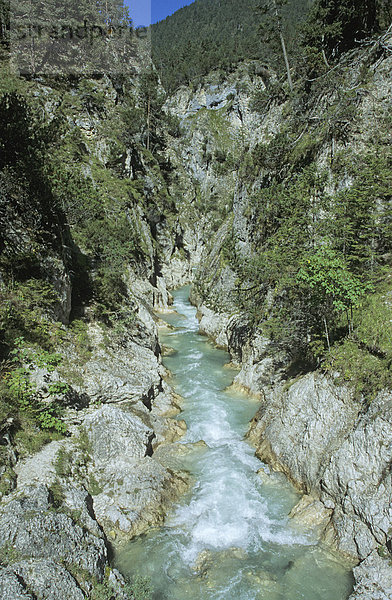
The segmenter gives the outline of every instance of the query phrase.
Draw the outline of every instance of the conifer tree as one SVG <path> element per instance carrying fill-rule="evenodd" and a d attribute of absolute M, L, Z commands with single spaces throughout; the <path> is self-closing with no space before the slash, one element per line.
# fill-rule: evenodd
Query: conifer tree
<path fill-rule="evenodd" d="M 284 61 L 289 87 L 292 92 L 293 86 L 290 70 L 290 67 L 286 44 L 283 25 L 282 12 L 282 7 L 287 4 L 287 0 L 270 0 L 259 7 L 262 17 L 260 28 L 263 41 L 276 47 L 276 41 L 280 46 Z"/>
<path fill-rule="evenodd" d="M 316 0 L 310 11 L 309 16 L 303 28 L 304 45 L 318 50 L 323 53 L 324 61 L 328 66 L 328 60 L 337 58 L 343 52 L 355 46 L 358 41 L 374 33 L 379 28 L 378 9 L 378 0 Z"/>
<path fill-rule="evenodd" d="M 20 71 L 33 75 L 37 73 L 64 73 L 87 74 L 119 70 L 128 64 L 133 43 L 128 12 L 122 0 L 11 0 L 11 42 L 14 58 Z"/>

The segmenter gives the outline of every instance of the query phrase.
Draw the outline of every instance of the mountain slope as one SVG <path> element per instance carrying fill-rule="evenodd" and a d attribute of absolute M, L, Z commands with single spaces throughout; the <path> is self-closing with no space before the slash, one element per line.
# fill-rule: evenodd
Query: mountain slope
<path fill-rule="evenodd" d="M 181 83 L 198 82 L 201 76 L 206 75 L 210 70 L 220 68 L 225 71 L 232 69 L 240 61 L 246 59 L 259 59 L 276 68 L 276 58 L 270 45 L 262 41 L 259 30 L 260 14 L 258 10 L 259 0 L 197 0 L 193 4 L 186 6 L 164 20 L 152 26 L 151 30 L 152 42 L 152 59 L 160 75 L 164 87 L 169 91 L 174 91 Z M 296 25 L 305 15 L 309 6 L 309 0 L 290 0 L 283 10 L 283 25 L 289 46 L 294 42 L 293 38 Z"/>

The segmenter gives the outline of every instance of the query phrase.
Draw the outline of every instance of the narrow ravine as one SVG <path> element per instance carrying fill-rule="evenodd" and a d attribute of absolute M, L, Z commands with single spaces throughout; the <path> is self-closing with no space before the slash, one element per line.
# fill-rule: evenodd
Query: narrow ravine
<path fill-rule="evenodd" d="M 230 360 L 226 353 L 213 347 L 206 339 L 199 335 L 195 309 L 188 302 L 188 288 L 175 292 L 175 313 L 164 318 L 177 328 L 162 336 L 162 342 L 175 351 L 165 359 L 165 365 L 172 371 L 175 388 L 186 400 L 180 418 L 185 419 L 188 431 L 178 444 L 178 459 L 190 472 L 194 483 L 188 495 L 173 509 L 164 526 L 134 540 L 117 556 L 117 566 L 128 576 L 138 572 L 151 578 L 156 600 L 345 600 L 352 589 L 352 578 L 349 570 L 336 558 L 319 547 L 312 532 L 301 529 L 288 518 L 288 514 L 300 497 L 279 473 L 268 476 L 268 468 L 255 458 L 253 449 L 244 439 L 249 420 L 257 410 L 257 403 L 245 395 L 226 389 L 233 379 L 233 370 L 223 366 Z"/>

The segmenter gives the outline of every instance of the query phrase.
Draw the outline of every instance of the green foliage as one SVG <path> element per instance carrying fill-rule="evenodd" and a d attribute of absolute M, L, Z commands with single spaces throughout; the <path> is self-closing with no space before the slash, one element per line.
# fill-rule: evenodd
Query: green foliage
<path fill-rule="evenodd" d="M 65 497 L 64 491 L 60 481 L 56 478 L 51 484 L 49 489 L 51 496 L 51 500 L 53 507 L 57 509 L 61 507 L 64 503 Z"/>
<path fill-rule="evenodd" d="M 78 448 L 87 461 L 89 458 L 91 454 L 92 446 L 86 430 L 85 428 L 81 428 L 80 431 L 79 435 L 76 441 L 77 448 Z"/>
<path fill-rule="evenodd" d="M 142 110 L 143 119 L 145 126 L 142 137 L 147 150 L 154 149 L 163 149 L 164 145 L 164 141 L 160 136 L 159 129 L 161 125 L 164 115 L 162 108 L 165 100 L 165 96 L 159 88 L 159 80 L 157 72 L 151 68 L 141 73 L 139 80 L 139 89 L 140 103 Z"/>
<path fill-rule="evenodd" d="M 11 564 L 16 562 L 22 558 L 21 553 L 10 544 L 6 543 L 0 549 L 0 565 L 5 567 Z"/>
<path fill-rule="evenodd" d="M 99 583 L 95 584 L 92 590 L 91 595 L 91 600 L 113 600 L 116 596 L 114 589 L 110 583 L 105 581 L 104 583 Z"/>
<path fill-rule="evenodd" d="M 251 93 L 251 99 L 250 108 L 254 111 L 258 113 L 263 114 L 267 111 L 272 102 L 280 103 L 284 102 L 287 98 L 287 96 L 283 89 L 282 85 L 278 82 L 269 83 L 268 87 L 258 88 L 254 89 Z"/>
<path fill-rule="evenodd" d="M 353 332 L 353 323 L 354 309 L 360 307 L 366 295 L 374 290 L 372 285 L 363 281 L 350 271 L 347 263 L 342 256 L 328 248 L 321 248 L 304 259 L 297 274 L 296 280 L 299 286 L 298 294 L 302 297 L 304 313 L 312 317 L 307 319 L 309 341 L 312 343 L 312 354 L 321 353 L 323 349 L 320 343 L 320 329 L 315 326 L 314 320 L 323 322 L 326 341 L 329 351 L 331 346 L 331 333 L 336 337 L 338 333 L 338 329 L 341 324 L 341 314 L 345 315 L 349 335 Z"/>
<path fill-rule="evenodd" d="M 29 415 L 23 412 L 18 415 L 19 428 L 14 435 L 14 442 L 20 456 L 23 457 L 28 455 L 37 453 L 43 446 L 55 439 L 59 439 L 62 435 L 52 431 L 44 430 L 40 430 L 37 425 L 36 420 Z"/>
<path fill-rule="evenodd" d="M 0 477 L 0 497 L 8 494 L 15 488 L 17 476 L 13 469 L 9 465 L 5 470 Z"/>
<path fill-rule="evenodd" d="M 128 593 L 134 597 L 134 600 L 151 600 L 153 591 L 152 589 L 150 580 L 146 577 L 139 574 L 136 574 L 132 579 L 131 583 L 127 584 L 127 589 Z"/>
<path fill-rule="evenodd" d="M 98 318 L 109 319 L 111 314 L 116 312 L 127 299 L 127 292 L 123 277 L 128 264 L 139 261 L 143 258 L 146 246 L 134 200 L 139 198 L 139 192 L 135 182 L 119 178 L 99 165 L 94 168 L 94 182 L 77 171 L 73 165 L 61 164 L 64 158 L 61 152 L 53 161 L 51 180 L 57 195 L 60 197 L 64 210 L 73 228 L 75 238 L 87 258 L 86 268 L 91 270 L 91 263 L 95 264 L 95 274 L 91 279 L 85 293 L 94 299 L 96 304 L 96 314 Z M 86 360 L 89 352 L 86 338 L 82 341 L 83 335 L 78 334 L 78 344 Z M 86 282 L 81 281 L 80 285 L 86 286 Z M 81 280 L 86 278 L 81 275 Z"/>
<path fill-rule="evenodd" d="M 377 0 L 330 0 L 316 0 L 311 9 L 307 20 L 303 28 L 303 44 L 306 48 L 308 56 L 313 52 L 324 52 L 329 59 L 336 59 L 340 54 L 356 45 L 357 41 L 366 37 L 378 30 L 379 26 L 378 18 L 379 14 L 379 9 Z M 313 60 L 313 70 L 316 65 Z"/>
<path fill-rule="evenodd" d="M 88 332 L 88 327 L 87 322 L 77 319 L 70 324 L 70 329 L 73 335 L 73 340 L 75 344 L 78 355 L 80 360 L 79 364 L 83 364 L 87 362 L 91 357 L 92 353 L 92 347 L 90 338 Z"/>
<path fill-rule="evenodd" d="M 89 484 L 88 489 L 90 494 L 93 496 L 101 494 L 103 490 L 99 484 L 99 483 L 93 474 L 91 474 L 89 478 Z"/>
<path fill-rule="evenodd" d="M 366 293 L 372 290 L 371 284 L 365 284 L 357 277 L 350 272 L 344 258 L 332 250 L 327 248 L 321 248 L 304 260 L 297 274 L 297 282 L 305 288 L 309 288 L 311 292 L 312 302 L 316 305 L 322 306 L 329 303 L 333 309 L 339 312 L 348 311 L 359 306 Z"/>
<path fill-rule="evenodd" d="M 227 0 L 218 4 L 210 0 L 201 0 L 183 8 L 164 20 L 152 26 L 152 58 L 165 88 L 171 92 L 183 84 L 197 85 L 201 78 L 213 69 L 220 69 L 226 73 L 235 68 L 238 63 L 245 59 L 255 59 L 272 63 L 273 68 L 280 67 L 280 61 L 276 59 L 276 55 L 270 42 L 262 42 L 258 26 L 260 19 L 257 9 L 260 4 L 259 0 Z M 283 11 L 283 19 L 287 34 L 289 45 L 295 40 L 295 26 L 303 17 L 309 5 L 308 0 L 290 0 Z"/>
<path fill-rule="evenodd" d="M 371 282 L 391 260 L 391 159 L 386 131 L 389 122 L 385 110 L 378 109 L 377 122 L 367 142 L 366 152 L 353 154 L 347 149 L 336 153 L 334 145 L 340 141 L 346 143 L 352 128 L 359 103 L 358 96 L 344 84 L 345 73 L 343 68 L 331 73 L 310 91 L 296 89 L 291 104 L 284 107 L 286 120 L 280 131 L 268 142 L 257 145 L 239 173 L 252 193 L 246 216 L 251 229 L 252 253 L 246 258 L 237 255 L 235 242 L 228 259 L 238 275 L 238 303 L 249 315 L 254 326 L 262 327 L 275 341 L 293 354 L 297 352 L 313 367 L 320 364 L 331 346 L 348 336 L 358 336 L 360 307 L 373 292 Z M 314 161 L 326 144 L 331 144 L 331 172 L 319 172 Z M 316 113 L 318 98 L 332 88 L 336 88 L 328 107 Z M 367 360 L 366 341 L 358 341 L 358 356 L 364 356 L 363 367 L 372 371 L 373 355 Z M 261 182 L 259 189 L 253 184 L 256 176 Z M 361 84 L 366 76 L 362 70 L 359 75 Z M 265 93 L 262 103 L 269 102 Z"/>
<path fill-rule="evenodd" d="M 3 345 L 12 346 L 14 338 L 22 336 L 33 343 L 37 343 L 42 347 L 49 350 L 60 341 L 63 335 L 60 324 L 52 321 L 50 317 L 58 302 L 58 298 L 51 285 L 39 279 L 29 279 L 23 282 L 14 282 L 0 288 L 0 298 L 2 302 L 0 306 L 0 336 L 3 332 Z"/>
<path fill-rule="evenodd" d="M 133 577 L 131 582 L 126 584 L 122 591 L 129 600 L 152 600 L 152 588 L 149 579 L 138 574 Z M 94 583 L 90 598 L 92 600 L 116 600 L 117 595 L 113 587 L 106 578 L 102 583 Z"/>
<path fill-rule="evenodd" d="M 9 353 L 10 361 L 4 375 L 4 379 L 9 395 L 12 399 L 12 404 L 22 413 L 33 419 L 42 430 L 54 431 L 60 434 L 65 434 L 67 430 L 61 419 L 62 407 L 57 399 L 68 392 L 68 385 L 60 381 L 49 382 L 47 391 L 50 400 L 44 400 L 38 396 L 35 385 L 30 379 L 30 370 L 37 367 L 46 368 L 49 373 L 54 371 L 55 367 L 60 363 L 61 359 L 60 355 L 43 351 L 33 351 L 25 346 L 24 338 L 17 338 L 14 342 L 15 348 Z"/>
<path fill-rule="evenodd" d="M 58 451 L 56 457 L 55 464 L 54 462 L 55 470 L 56 474 L 60 477 L 68 477 L 72 473 L 73 459 L 73 455 L 72 451 L 67 450 L 62 447 Z"/>
<path fill-rule="evenodd" d="M 392 553 L 390 549 L 390 544 L 386 544 L 384 545 L 379 545 L 377 549 L 377 553 L 380 557 L 389 561 L 389 565 L 392 565 Z"/>
<path fill-rule="evenodd" d="M 364 347 L 360 347 L 356 341 L 349 339 L 345 339 L 340 344 L 336 344 L 327 355 L 324 365 L 325 369 L 333 374 L 338 373 L 337 382 L 344 383 L 353 389 L 356 397 L 359 399 L 364 398 L 365 402 L 370 403 L 377 393 L 384 389 L 391 389 L 392 383 L 392 372 L 390 367 L 391 359 L 383 359 L 376 356 L 371 353 Z"/>
<path fill-rule="evenodd" d="M 380 152 L 375 148 L 363 155 L 352 156 L 346 153 L 345 157 L 338 161 L 335 170 L 338 174 L 344 172 L 353 178 L 352 184 L 348 187 L 335 195 L 332 206 L 333 216 L 331 223 L 331 233 L 336 241 L 336 245 L 356 271 L 361 271 L 365 269 L 374 270 L 383 260 L 382 256 L 392 251 L 392 214 L 390 202 L 390 191 L 392 183 L 391 167 L 392 163 L 392 153 L 388 150 Z"/>
<path fill-rule="evenodd" d="M 382 290 L 369 296 L 366 302 L 355 319 L 354 326 L 356 339 L 363 345 L 374 353 L 392 359 L 392 314 L 391 291 L 387 287 L 387 291 Z M 386 280 L 389 284 L 389 275 Z M 384 281 L 382 285 L 384 287 Z"/>
<path fill-rule="evenodd" d="M 18 404 L 16 400 L 14 395 L 9 388 L 8 384 L 5 379 L 5 376 L 8 371 L 9 366 L 3 362 L 0 366 L 1 369 L 0 374 L 0 423 L 5 423 L 8 419 L 16 417 L 18 414 Z"/>

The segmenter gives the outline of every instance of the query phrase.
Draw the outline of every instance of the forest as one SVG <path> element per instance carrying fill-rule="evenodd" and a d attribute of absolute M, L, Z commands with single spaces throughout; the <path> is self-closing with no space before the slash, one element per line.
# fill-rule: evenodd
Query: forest
<path fill-rule="evenodd" d="M 151 31 L 152 59 L 159 73 L 163 86 L 172 93 L 179 85 L 188 84 L 196 86 L 210 70 L 220 69 L 226 73 L 234 69 L 238 62 L 245 60 L 256 59 L 275 68 L 277 64 L 273 37 L 266 30 L 264 36 L 260 29 L 263 19 L 266 15 L 264 10 L 268 3 L 261 3 L 257 0 L 244 0 L 238 1 L 230 0 L 219 2 L 212 0 L 199 0 L 179 10 L 175 14 L 152 26 Z M 295 46 L 296 26 L 303 20 L 309 6 L 309 0 L 291 0 L 280 9 L 282 14 L 282 25 L 290 50 Z"/>

